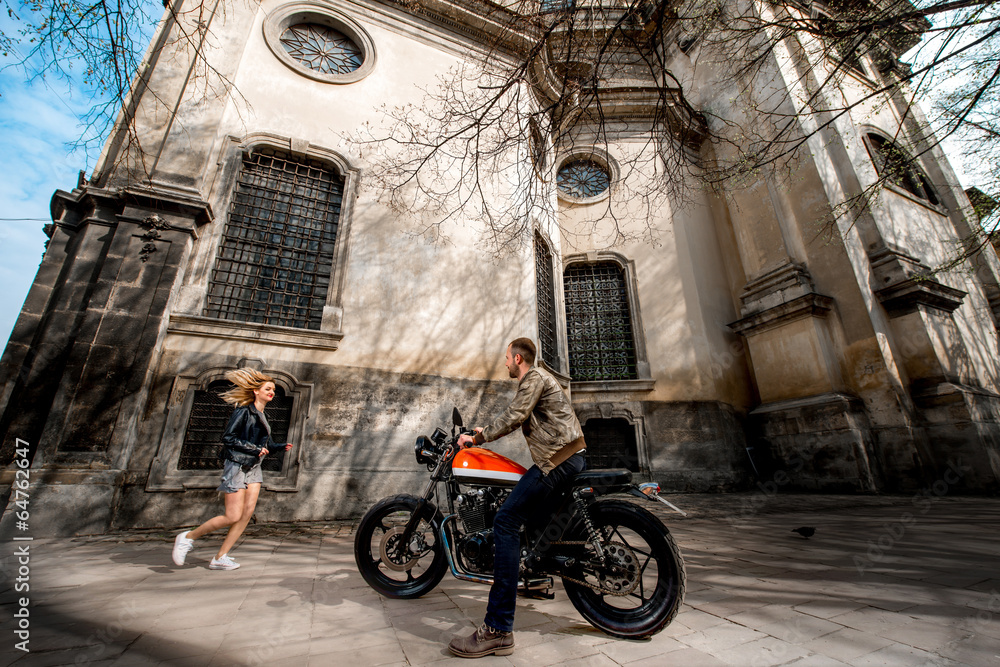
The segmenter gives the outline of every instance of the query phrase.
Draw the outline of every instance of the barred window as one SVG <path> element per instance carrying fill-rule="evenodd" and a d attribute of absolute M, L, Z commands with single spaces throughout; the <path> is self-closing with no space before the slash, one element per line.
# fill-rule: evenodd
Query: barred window
<path fill-rule="evenodd" d="M 588 264 L 572 264 L 564 271 L 564 286 L 570 373 L 573 381 L 625 380 L 637 378 L 637 356 L 625 277 L 622 268 L 613 261 Z"/>
<path fill-rule="evenodd" d="M 223 319 L 309 329 L 320 329 L 323 309 L 327 299 L 343 191 L 343 179 L 334 171 L 315 160 L 295 160 L 267 148 L 244 157 L 226 227 L 209 288 L 205 316 Z"/>
<path fill-rule="evenodd" d="M 540 355 L 553 370 L 560 370 L 557 350 L 556 321 L 552 256 L 548 246 L 542 237 L 536 232 L 534 240 L 536 279 L 538 334 Z"/>
<path fill-rule="evenodd" d="M 592 469 L 611 468 L 627 468 L 635 473 L 640 470 L 637 447 L 635 427 L 623 418 L 613 418 L 609 419 L 591 418 L 582 427 L 587 447 L 586 457 L 588 468 Z"/>
<path fill-rule="evenodd" d="M 234 407 L 223 400 L 220 395 L 235 386 L 224 379 L 210 383 L 206 390 L 196 390 L 177 466 L 178 470 L 206 470 L 221 469 L 222 461 L 219 456 L 223 446 L 221 439 L 233 411 Z M 272 430 L 271 436 L 275 443 L 286 443 L 290 421 L 293 398 L 286 396 L 283 388 L 276 386 L 275 396 L 265 409 L 265 415 Z M 262 470 L 278 472 L 282 469 L 286 453 L 281 447 L 267 455 L 261 464 Z"/>

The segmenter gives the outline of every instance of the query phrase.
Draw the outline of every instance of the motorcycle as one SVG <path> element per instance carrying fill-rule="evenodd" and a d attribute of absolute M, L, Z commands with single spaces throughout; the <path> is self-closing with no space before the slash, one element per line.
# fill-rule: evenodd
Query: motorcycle
<path fill-rule="evenodd" d="M 632 502 L 602 496 L 624 494 L 678 508 L 659 496 L 656 482 L 633 484 L 629 470 L 610 469 L 579 472 L 553 503 L 554 513 L 537 524 L 522 529 L 520 592 L 530 596 L 552 599 L 553 577 L 560 577 L 571 603 L 590 624 L 612 636 L 631 639 L 649 637 L 665 628 L 678 613 L 684 597 L 686 577 L 683 560 L 669 531 L 654 514 Z M 380 594 L 393 598 L 416 598 L 434 589 L 448 570 L 458 579 L 491 585 L 494 554 L 492 524 L 498 510 L 526 469 L 494 451 L 473 447 L 461 449 L 457 446 L 458 435 L 474 433 L 464 428 L 460 413 L 454 408 L 451 434 L 438 427 L 430 437 L 419 436 L 415 445 L 415 459 L 432 473 L 421 496 L 401 494 L 378 501 L 364 516 L 355 535 L 355 560 L 365 581 Z M 446 511 L 434 503 L 438 487 L 443 484 Z"/>

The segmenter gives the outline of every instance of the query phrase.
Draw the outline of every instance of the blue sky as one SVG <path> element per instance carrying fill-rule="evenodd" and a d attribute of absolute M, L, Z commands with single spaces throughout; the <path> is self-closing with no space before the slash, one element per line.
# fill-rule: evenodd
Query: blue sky
<path fill-rule="evenodd" d="M 86 108 L 89 99 L 82 90 L 70 91 L 64 81 L 37 79 L 26 83 L 23 72 L 11 68 L 0 70 L 0 172 L 3 176 L 0 180 L 0 285 L 0 342 L 5 346 L 41 261 L 46 239 L 42 229 L 46 221 L 50 221 L 49 204 L 55 189 L 71 190 L 76 184 L 79 170 L 93 168 L 82 151 L 72 152 L 68 145 L 82 134 L 74 111 Z"/>

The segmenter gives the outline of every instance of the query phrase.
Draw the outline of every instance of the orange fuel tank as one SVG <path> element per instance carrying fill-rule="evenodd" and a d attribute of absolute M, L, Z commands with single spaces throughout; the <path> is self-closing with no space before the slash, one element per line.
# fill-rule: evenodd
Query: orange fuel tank
<path fill-rule="evenodd" d="M 514 486 L 527 470 L 516 462 L 492 451 L 483 448 L 471 447 L 457 453 L 453 461 L 453 475 L 458 482 L 468 484 L 485 484 L 507 486 Z"/>

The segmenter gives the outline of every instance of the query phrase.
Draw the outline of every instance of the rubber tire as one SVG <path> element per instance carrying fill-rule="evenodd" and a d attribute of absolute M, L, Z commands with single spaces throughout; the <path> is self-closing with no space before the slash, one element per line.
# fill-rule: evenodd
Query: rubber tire
<path fill-rule="evenodd" d="M 380 501 L 373 506 L 361 520 L 355 536 L 355 558 L 359 571 L 366 582 L 374 589 L 386 597 L 401 599 L 409 599 L 419 597 L 436 587 L 443 577 L 447 569 L 446 557 L 439 530 L 443 517 L 435 509 L 433 518 L 430 522 L 435 531 L 435 540 L 431 565 L 422 575 L 409 582 L 400 582 L 383 575 L 371 553 L 372 535 L 381 524 L 382 518 L 391 513 L 401 511 L 413 512 L 419 500 L 411 495 L 401 494 Z"/>
<path fill-rule="evenodd" d="M 657 564 L 658 572 L 657 586 L 651 600 L 636 610 L 622 610 L 608 605 L 591 589 L 564 579 L 563 583 L 568 596 L 573 605 L 588 622 L 611 636 L 629 639 L 646 638 L 659 632 L 671 622 L 678 613 L 684 598 L 686 575 L 683 560 L 667 528 L 649 511 L 630 502 L 615 500 L 603 500 L 592 504 L 588 509 L 595 528 L 600 532 L 602 527 L 612 525 L 630 529 L 639 534 L 648 544 Z M 582 525 L 577 527 L 567 539 L 576 540 L 588 539 Z"/>

